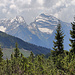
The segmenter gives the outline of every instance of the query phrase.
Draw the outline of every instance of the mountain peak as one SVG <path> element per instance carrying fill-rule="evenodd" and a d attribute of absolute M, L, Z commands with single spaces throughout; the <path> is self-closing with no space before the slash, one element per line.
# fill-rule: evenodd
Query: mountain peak
<path fill-rule="evenodd" d="M 58 21 L 58 19 L 57 18 L 53 16 L 48 14 L 43 13 L 41 14 L 37 17 L 36 16 L 35 22 L 43 23 L 50 24 L 54 22 L 55 22 L 56 25 Z"/>
<path fill-rule="evenodd" d="M 59 20 L 57 18 L 53 16 L 48 14 L 43 13 L 39 15 L 42 16 L 40 17 L 51 19 L 51 18 L 54 19 Z"/>
<path fill-rule="evenodd" d="M 21 16 L 17 16 L 13 19 L 11 19 L 11 22 L 18 21 L 19 23 L 23 23 L 21 22 L 25 23 L 25 21 L 23 17 Z"/>
<path fill-rule="evenodd" d="M 24 18 L 21 16 L 16 16 L 16 18 L 15 19 L 20 22 L 25 22 Z"/>
<path fill-rule="evenodd" d="M 43 13 L 41 14 L 40 15 L 40 16 L 45 17 L 49 17 L 52 16 L 44 13 Z"/>

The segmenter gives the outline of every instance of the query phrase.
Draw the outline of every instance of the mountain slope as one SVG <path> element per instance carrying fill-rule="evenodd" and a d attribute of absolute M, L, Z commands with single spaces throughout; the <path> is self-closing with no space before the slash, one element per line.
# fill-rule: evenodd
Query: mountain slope
<path fill-rule="evenodd" d="M 57 26 L 58 22 L 58 19 L 51 15 L 45 14 L 43 13 L 41 14 L 37 17 L 36 18 L 33 22 L 30 23 L 30 25 L 27 25 L 23 17 L 22 16 L 18 16 L 13 19 L 7 20 L 0 20 L 0 27 L 2 31 L 7 33 L 8 34 L 18 37 L 27 42 L 38 45 L 39 46 L 47 47 L 48 48 L 52 48 L 53 46 L 53 40 L 56 40 L 54 39 Z M 67 44 L 71 43 L 69 41 L 70 36 L 69 32 L 71 28 L 71 25 L 68 23 L 61 21 L 60 22 L 65 36 L 64 40 L 65 50 L 69 50 L 69 45 Z"/>
<path fill-rule="evenodd" d="M 0 31 L 5 32 L 8 34 L 21 38 L 21 39 L 30 43 L 36 44 L 35 43 L 35 41 L 37 44 L 35 45 L 38 45 L 40 41 L 41 45 L 42 44 L 42 41 L 35 35 L 30 31 L 29 32 L 28 26 L 25 21 L 23 17 L 22 16 L 18 16 L 12 19 L 8 19 L 10 20 L 7 19 L 3 20 L 0 20 L 0 29 L 1 27 Z M 38 41 L 36 42 L 36 41 L 37 39 Z M 40 45 L 39 45 L 39 46 L 40 46 Z"/>
<path fill-rule="evenodd" d="M 30 24 L 28 28 L 29 28 L 30 31 L 34 34 L 38 36 L 41 41 L 44 41 L 42 42 L 47 44 L 46 45 L 44 44 L 44 45 L 39 43 L 40 45 L 45 47 L 52 48 L 53 46 L 53 40 L 56 40 L 54 39 L 56 30 L 58 23 L 58 21 L 59 19 L 56 18 L 51 15 L 45 14 L 44 13 L 42 14 L 37 17 L 36 17 L 35 21 Z M 60 20 L 61 26 L 62 26 L 62 30 L 63 30 L 65 36 L 64 39 L 64 43 L 65 47 L 63 47 L 67 50 L 69 50 L 69 45 L 67 44 L 71 43 L 69 41 L 70 36 L 69 32 L 71 28 L 71 25 L 68 23 L 64 22 Z M 34 32 L 35 33 L 33 33 L 33 32 Z"/>
<path fill-rule="evenodd" d="M 46 54 L 50 52 L 50 49 L 49 49 L 42 47 L 38 46 L 25 42 L 22 40 L 16 37 L 12 36 L 0 31 L 0 45 L 4 48 L 12 48 L 10 47 L 14 48 L 15 46 L 15 44 L 17 41 L 19 48 L 23 48 L 23 49 L 31 51 L 35 54 L 43 54 L 41 53 Z"/>

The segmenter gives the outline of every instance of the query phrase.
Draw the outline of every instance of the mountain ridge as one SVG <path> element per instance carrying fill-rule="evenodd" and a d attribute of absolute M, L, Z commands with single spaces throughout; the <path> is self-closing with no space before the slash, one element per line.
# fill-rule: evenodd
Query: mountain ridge
<path fill-rule="evenodd" d="M 46 54 L 50 52 L 50 49 L 44 47 L 38 46 L 37 46 L 33 44 L 28 43 L 16 37 L 12 36 L 0 31 L 0 44 L 2 48 L 15 48 L 15 43 L 17 42 L 18 43 L 18 47 L 21 49 L 25 49 L 26 50 L 31 51 L 35 54 Z"/>
<path fill-rule="evenodd" d="M 57 26 L 58 22 L 59 19 L 58 19 L 55 17 L 54 16 L 42 13 L 43 14 L 41 14 L 37 17 L 36 18 L 33 22 L 30 23 L 30 25 L 27 25 L 27 23 L 25 21 L 20 23 L 21 22 L 17 22 L 20 20 L 16 21 L 15 19 L 15 22 L 11 23 L 11 21 L 9 20 L 4 23 L 5 22 L 0 22 L 0 26 L 3 26 L 4 27 L 4 31 L 8 34 L 18 37 L 25 41 L 36 45 L 45 47 L 50 48 L 52 48 L 53 44 L 53 42 Z M 60 20 L 61 25 L 64 33 L 64 35 L 66 35 L 64 39 L 66 40 L 64 40 L 65 44 L 64 42 L 65 46 L 66 44 L 65 48 L 67 51 L 69 49 L 69 45 L 68 47 L 69 42 L 68 38 L 69 40 L 70 35 L 69 34 L 69 30 L 71 29 L 71 25 L 68 23 L 64 22 Z M 20 18 L 25 19 L 23 17 Z M 68 41 L 68 43 L 66 43 L 67 41 Z M 67 45 L 67 49 L 66 47 Z"/>

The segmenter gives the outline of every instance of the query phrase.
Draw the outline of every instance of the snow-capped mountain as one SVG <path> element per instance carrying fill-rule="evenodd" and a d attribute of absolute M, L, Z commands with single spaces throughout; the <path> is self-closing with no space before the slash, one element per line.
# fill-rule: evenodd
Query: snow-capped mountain
<path fill-rule="evenodd" d="M 42 33 L 51 34 L 52 34 L 54 29 L 56 28 L 58 21 L 58 19 L 52 16 L 44 15 L 46 14 L 41 14 L 40 16 L 36 17 L 36 20 L 30 24 L 29 29 L 31 30 L 35 30 L 33 29 L 38 28 L 38 30 L 42 32 Z"/>
<path fill-rule="evenodd" d="M 54 37 L 55 39 L 55 34 L 58 23 L 58 19 L 52 16 L 53 15 L 42 14 L 40 15 L 37 17 L 36 17 L 35 21 L 30 24 L 29 27 L 28 27 L 31 32 L 39 37 L 39 39 L 41 39 L 44 44 L 45 45 L 43 45 L 39 43 L 39 45 L 44 46 L 50 48 L 48 47 L 52 48 L 53 46 L 53 40 L 55 40 Z M 70 36 L 69 32 L 71 28 L 71 24 L 64 22 L 60 21 L 62 28 L 63 31 L 65 36 L 64 39 L 65 50 L 66 48 L 68 50 L 69 49 L 69 45 L 67 44 L 71 43 L 69 41 Z"/>
<path fill-rule="evenodd" d="M 22 16 L 18 16 L 13 19 L 8 20 L 4 19 L 6 20 L 0 20 L 0 31 L 2 31 L 14 36 L 18 37 L 27 42 L 28 42 L 41 46 L 49 48 L 52 48 L 53 46 L 53 42 L 55 35 L 56 30 L 58 22 L 58 19 L 54 17 L 51 15 L 45 14 L 43 13 L 41 14 L 37 17 L 36 18 L 34 21 L 35 22 L 30 23 L 30 25 L 27 25 L 23 17 Z M 60 22 L 62 26 L 63 31 L 65 35 L 65 39 L 64 37 L 65 41 L 64 39 L 65 49 L 69 50 L 68 49 L 69 47 L 68 43 L 69 45 L 69 39 L 70 35 L 69 34 L 69 30 L 71 29 L 71 25 L 68 23 L 60 21 Z"/>
<path fill-rule="evenodd" d="M 12 19 L 6 20 L 0 20 L 0 30 L 9 34 L 20 38 L 24 40 L 25 40 L 29 39 L 27 40 L 31 39 L 28 37 L 31 36 L 27 34 L 30 33 L 31 34 L 27 27 L 27 25 L 23 17 L 22 16 L 18 16 Z"/>

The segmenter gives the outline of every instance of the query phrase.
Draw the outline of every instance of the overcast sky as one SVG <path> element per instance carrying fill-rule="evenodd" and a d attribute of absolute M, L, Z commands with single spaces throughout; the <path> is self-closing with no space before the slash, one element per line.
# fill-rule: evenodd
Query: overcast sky
<path fill-rule="evenodd" d="M 6 18 L 10 19 L 8 18 L 14 18 L 14 17 L 19 15 L 24 17 L 25 20 L 28 24 L 34 20 L 35 18 L 36 17 L 42 13 L 46 13 L 47 14 L 52 15 L 62 20 L 62 21 L 71 22 L 73 21 L 73 18 L 75 14 L 75 0 L 0 0 L 0 19 Z"/>

